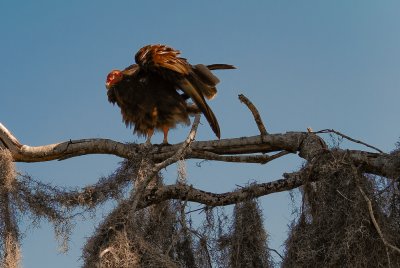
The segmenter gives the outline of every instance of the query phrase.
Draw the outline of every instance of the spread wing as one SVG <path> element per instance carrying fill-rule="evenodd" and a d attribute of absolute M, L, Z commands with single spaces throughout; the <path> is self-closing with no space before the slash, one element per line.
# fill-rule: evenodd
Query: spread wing
<path fill-rule="evenodd" d="M 220 139 L 220 128 L 216 117 L 211 109 L 206 102 L 205 98 L 211 99 L 216 95 L 217 91 L 216 86 L 219 80 L 210 70 L 221 69 L 233 69 L 233 65 L 217 64 L 207 66 L 200 64 L 193 66 L 189 64 L 185 58 L 179 57 L 180 51 L 176 50 L 164 45 L 149 45 L 140 49 L 135 56 L 135 61 L 143 70 L 157 73 L 166 79 L 174 83 L 177 87 L 183 91 L 186 96 L 190 97 L 200 110 L 205 116 L 216 136 Z"/>

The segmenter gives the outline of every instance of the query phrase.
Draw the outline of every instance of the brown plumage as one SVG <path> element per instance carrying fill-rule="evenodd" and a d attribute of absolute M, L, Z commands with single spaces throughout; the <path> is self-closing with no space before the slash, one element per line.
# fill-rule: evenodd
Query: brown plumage
<path fill-rule="evenodd" d="M 234 69 L 234 66 L 225 64 L 215 64 L 206 66 L 201 64 L 191 66 L 186 59 L 179 57 L 180 52 L 164 45 L 149 45 L 140 49 L 135 56 L 136 63 L 128 67 L 123 71 L 115 70 L 109 73 L 106 83 L 108 98 L 111 103 L 116 104 L 120 107 L 123 120 L 128 127 L 134 125 L 134 132 L 148 137 L 148 143 L 155 129 L 164 131 L 164 143 L 168 143 L 167 137 L 169 129 L 180 123 L 189 124 L 189 115 L 196 112 L 202 112 L 205 116 L 216 136 L 220 139 L 220 130 L 218 122 L 213 112 L 206 102 L 205 98 L 211 99 L 217 94 L 216 85 L 220 80 L 209 70 L 226 69 Z M 188 98 L 192 99 L 196 106 L 190 105 L 186 102 Z M 182 94 L 177 91 L 182 90 Z"/>

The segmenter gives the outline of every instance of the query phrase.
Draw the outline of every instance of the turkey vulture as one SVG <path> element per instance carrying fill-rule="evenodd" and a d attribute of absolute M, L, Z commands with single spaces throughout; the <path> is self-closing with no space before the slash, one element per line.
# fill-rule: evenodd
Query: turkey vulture
<path fill-rule="evenodd" d="M 179 123 L 190 124 L 189 115 L 200 112 L 204 114 L 216 136 L 220 139 L 220 130 L 218 121 L 204 98 L 211 99 L 217 94 L 216 85 L 220 80 L 209 70 L 226 69 L 235 69 L 233 65 L 223 64 L 214 64 L 206 66 L 202 64 L 190 65 L 185 58 L 179 57 L 180 52 L 165 45 L 148 45 L 140 49 L 135 56 L 136 63 L 123 70 L 112 70 L 107 77 L 106 84 L 108 99 L 111 103 L 116 104 L 120 107 L 123 120 L 127 127 L 134 125 L 134 132 L 147 137 L 148 144 L 155 130 L 162 130 L 164 134 L 163 143 L 168 144 L 168 131 Z M 191 105 L 186 102 L 190 98 L 196 105 Z"/>

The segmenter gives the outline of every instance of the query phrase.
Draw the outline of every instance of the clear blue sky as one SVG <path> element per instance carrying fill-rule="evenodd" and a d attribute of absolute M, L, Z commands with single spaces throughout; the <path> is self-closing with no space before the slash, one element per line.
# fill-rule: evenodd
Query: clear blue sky
<path fill-rule="evenodd" d="M 332 128 L 388 151 L 392 149 L 400 134 L 398 111 L 400 96 L 400 1 L 227 1 L 218 1 L 24 1 L 0 1 L 0 74 L 1 80 L 0 121 L 14 133 L 25 145 L 42 145 L 72 139 L 98 137 L 130 142 L 139 140 L 122 124 L 119 110 L 108 103 L 104 84 L 107 73 L 112 69 L 125 67 L 132 63 L 135 52 L 144 45 L 151 43 L 164 43 L 181 50 L 191 63 L 229 63 L 237 66 L 239 70 L 218 72 L 221 81 L 218 97 L 210 104 L 220 122 L 223 138 L 257 135 L 258 131 L 249 112 L 236 98 L 241 92 L 253 101 L 259 109 L 270 132 L 303 131 L 310 126 L 315 130 Z M 255 165 L 237 165 L 207 162 L 200 168 L 188 162 L 188 182 L 199 188 L 218 192 L 231 190 L 250 181 L 264 182 L 280 178 L 282 173 L 296 170 L 303 163 L 295 156 L 290 156 L 265 166 Z M 70 243 L 71 251 L 65 255 L 58 253 L 51 227 L 44 223 L 37 229 L 25 223 L 21 228 L 25 233 L 22 250 L 24 267 L 79 267 L 80 248 L 95 226 L 96 220 L 78 221 Z M 95 182 L 98 177 L 112 172 L 120 159 L 109 156 L 86 156 L 59 162 L 24 164 L 18 164 L 18 168 L 43 181 L 62 186 L 81 186 Z M 291 218 L 290 198 L 286 192 L 261 198 L 266 226 L 270 233 L 270 246 L 279 250 L 286 235 L 286 227 Z M 170 133 L 170 143 L 182 141 L 188 132 L 188 128 L 179 128 Z M 204 123 L 198 133 L 198 140 L 215 138 L 208 125 Z M 176 166 L 170 166 L 165 174 L 167 184 L 176 180 Z M 152 141 L 161 142 L 162 137 L 158 134 Z M 361 148 L 345 143 L 352 148 Z"/>

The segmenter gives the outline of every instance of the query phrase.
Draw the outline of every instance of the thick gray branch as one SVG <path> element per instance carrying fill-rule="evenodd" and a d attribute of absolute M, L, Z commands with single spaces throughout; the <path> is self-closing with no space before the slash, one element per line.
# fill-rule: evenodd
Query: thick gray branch
<path fill-rule="evenodd" d="M 0 124 L 0 141 L 10 150 L 15 162 L 39 162 L 64 159 L 89 154 L 110 154 L 125 158 L 129 158 L 138 153 L 142 148 L 136 144 L 125 144 L 107 139 L 89 139 L 73 140 L 42 146 L 34 146 L 22 145 L 4 126 Z M 307 133 L 297 132 L 290 132 L 283 134 L 274 134 L 266 136 L 263 142 L 260 136 L 247 137 L 217 140 L 213 141 L 196 141 L 191 144 L 191 150 L 193 154 L 188 153 L 185 158 L 198 158 L 198 152 L 205 151 L 220 155 L 264 153 L 279 151 L 283 151 L 295 152 L 300 150 L 300 145 L 307 136 Z M 154 146 L 150 151 L 150 155 L 153 155 L 155 161 L 159 162 L 164 161 L 176 153 L 182 145 L 182 143 L 170 146 Z"/>
<path fill-rule="evenodd" d="M 295 153 L 299 152 L 299 156 L 310 162 L 317 154 L 329 152 L 325 143 L 322 139 L 313 133 L 299 132 L 288 132 L 281 134 L 269 134 L 265 136 L 255 136 L 207 141 L 195 141 L 191 143 L 191 147 L 184 157 L 187 159 L 196 159 L 215 160 L 233 162 L 246 162 L 250 163 L 259 162 L 267 162 L 268 157 L 263 157 L 259 155 L 271 152 L 279 152 L 283 151 Z M 26 145 L 22 145 L 0 122 L 0 141 L 12 154 L 14 161 L 19 162 L 39 162 L 64 159 L 89 154 L 110 154 L 125 158 L 130 158 L 139 153 L 142 147 L 137 144 L 125 144 L 115 141 L 107 139 L 90 139 L 72 140 L 54 144 L 33 147 Z M 336 150 L 347 155 L 366 172 L 387 177 L 394 177 L 400 175 L 400 157 L 394 154 L 374 153 L 356 150 Z M 182 143 L 170 146 L 151 146 L 149 154 L 155 162 L 162 162 L 176 154 L 178 150 L 182 147 Z M 248 157 L 249 154 L 261 154 Z"/>

